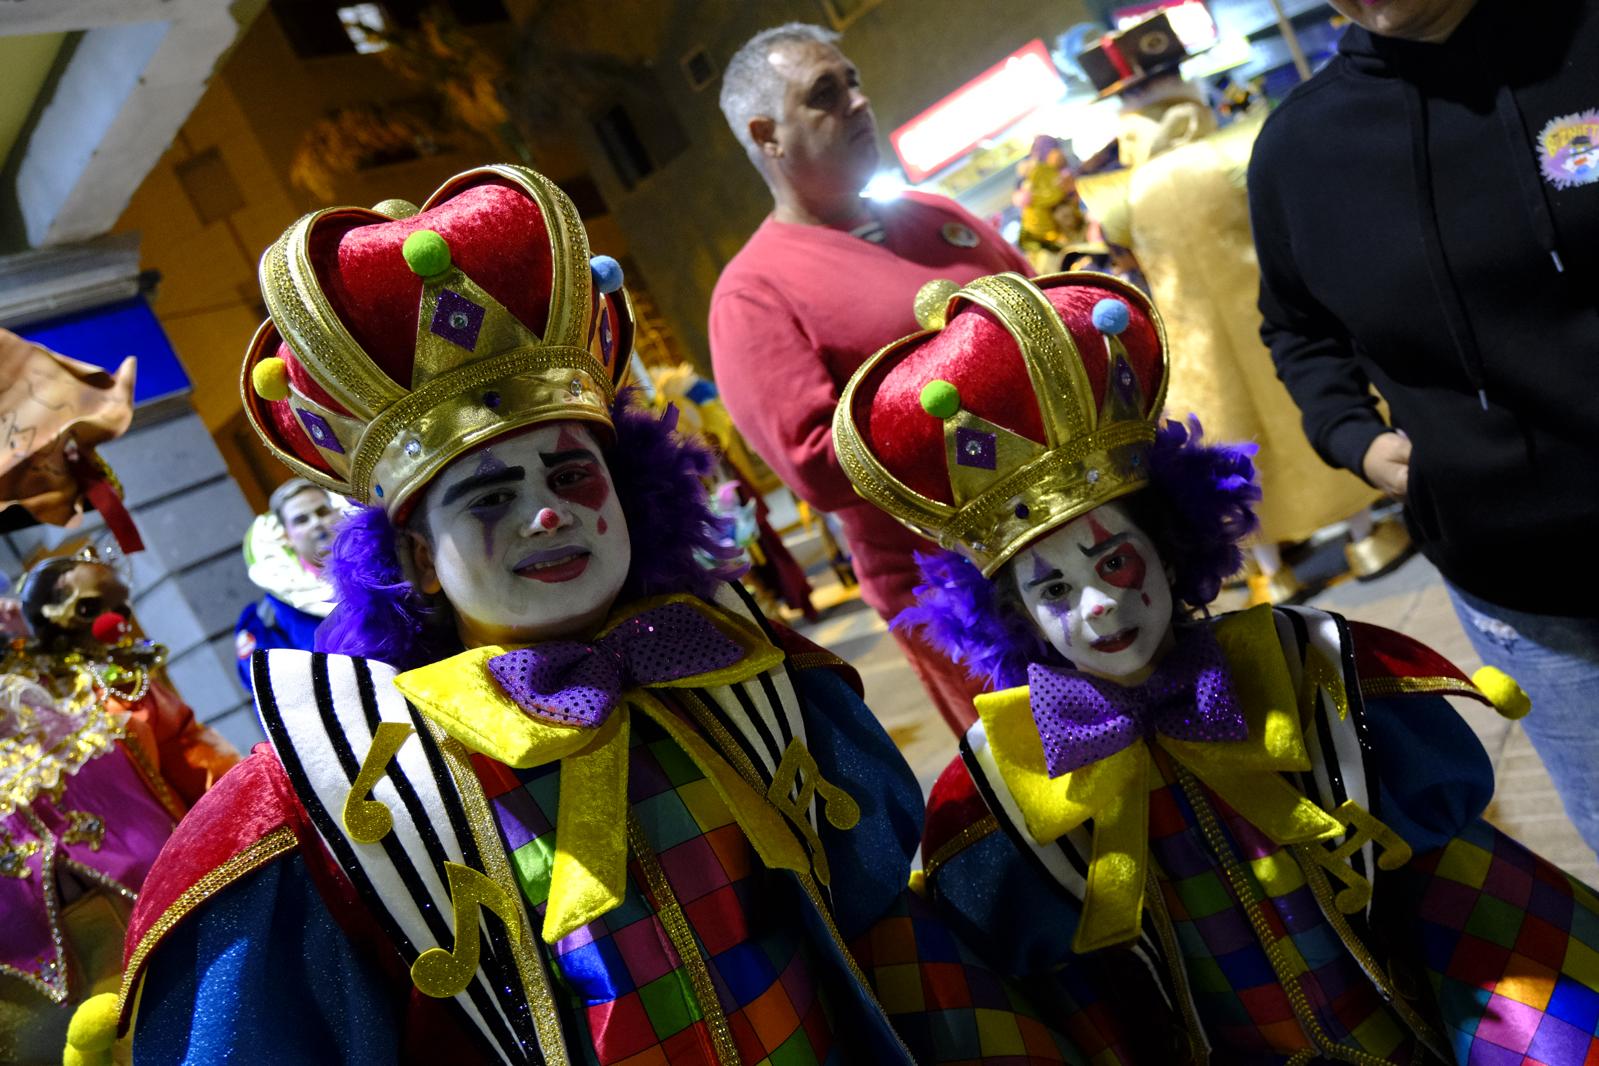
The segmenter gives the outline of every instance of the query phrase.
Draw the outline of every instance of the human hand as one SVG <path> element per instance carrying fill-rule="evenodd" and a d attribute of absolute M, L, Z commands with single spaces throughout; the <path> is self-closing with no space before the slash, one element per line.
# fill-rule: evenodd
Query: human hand
<path fill-rule="evenodd" d="M 1412 444 L 1408 437 L 1397 431 L 1389 431 L 1381 434 L 1372 441 L 1362 460 L 1362 470 L 1368 481 L 1387 494 L 1401 500 L 1407 497 Z"/>

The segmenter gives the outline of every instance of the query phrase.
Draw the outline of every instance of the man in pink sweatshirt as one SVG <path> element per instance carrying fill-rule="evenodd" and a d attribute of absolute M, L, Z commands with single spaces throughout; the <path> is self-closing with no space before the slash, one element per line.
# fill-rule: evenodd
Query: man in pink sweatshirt
<path fill-rule="evenodd" d="M 711 300 L 709 330 L 716 381 L 732 419 L 751 445 L 803 500 L 838 517 L 847 535 L 865 600 L 887 620 L 912 603 L 917 578 L 912 553 L 934 547 L 859 497 L 840 467 L 831 443 L 831 421 L 841 390 L 855 369 L 880 348 L 919 329 L 913 311 L 914 294 L 928 281 L 943 278 L 963 284 L 977 277 L 1008 270 L 1029 274 L 1025 259 L 986 225 L 947 198 L 912 192 L 890 203 L 872 203 L 859 195 L 879 164 L 875 119 L 854 65 L 835 47 L 836 33 L 794 22 L 757 34 L 731 58 L 723 78 L 721 109 L 774 197 L 773 211 L 725 268 Z M 912 636 L 894 634 L 944 718 L 959 734 L 974 718 L 970 697 L 978 688 L 959 668 Z"/>

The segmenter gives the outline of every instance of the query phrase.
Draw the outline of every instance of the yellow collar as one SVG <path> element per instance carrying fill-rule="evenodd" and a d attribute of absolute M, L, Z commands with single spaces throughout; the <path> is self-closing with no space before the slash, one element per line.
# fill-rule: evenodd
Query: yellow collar
<path fill-rule="evenodd" d="M 398 674 L 394 684 L 416 707 L 467 748 L 513 767 L 528 768 L 546 763 L 585 747 L 596 736 L 596 729 L 555 723 L 527 713 L 503 691 L 486 667 L 489 659 L 527 645 L 491 646 L 472 649 L 430 665 Z M 750 679 L 782 663 L 783 655 L 753 623 L 693 596 L 678 594 L 645 599 L 615 611 L 595 638 L 603 637 L 634 616 L 669 603 L 684 603 L 694 608 L 745 651 L 734 665 L 653 687 L 713 687 Z"/>
<path fill-rule="evenodd" d="M 977 697 L 976 704 L 994 760 L 1035 841 L 1046 845 L 1092 819 L 1093 849 L 1082 916 L 1073 949 L 1087 951 L 1130 939 L 1138 933 L 1147 866 L 1148 840 L 1148 794 L 1153 763 L 1148 743 L 1136 743 L 1102 760 L 1052 779 L 1048 774 L 1042 742 L 1032 715 L 1029 689 L 1024 686 Z M 1268 604 L 1216 621 L 1212 630 L 1222 650 L 1250 734 L 1243 740 L 1200 743 L 1157 735 L 1154 741 L 1278 844 L 1300 843 L 1341 835 L 1344 826 L 1287 783 L 1281 772 L 1309 770 L 1297 695 Z"/>
<path fill-rule="evenodd" d="M 725 758 L 645 688 L 629 689 L 604 723 L 594 728 L 557 724 L 527 713 L 501 690 L 486 666 L 490 659 L 513 649 L 497 646 L 475 649 L 395 677 L 396 687 L 424 714 L 470 750 L 523 769 L 561 761 L 556 828 L 556 845 L 542 935 L 550 945 L 620 905 L 626 888 L 628 747 L 632 711 L 642 712 L 663 729 L 704 773 L 764 863 L 770 868 L 800 871 L 810 868 L 810 856 L 776 807 L 744 780 Z M 676 595 L 645 600 L 618 611 L 599 633 L 601 637 L 631 617 L 667 603 L 688 603 L 746 652 L 731 666 L 652 687 L 712 687 L 748 680 L 782 663 L 783 655 L 754 624 L 691 596 Z"/>

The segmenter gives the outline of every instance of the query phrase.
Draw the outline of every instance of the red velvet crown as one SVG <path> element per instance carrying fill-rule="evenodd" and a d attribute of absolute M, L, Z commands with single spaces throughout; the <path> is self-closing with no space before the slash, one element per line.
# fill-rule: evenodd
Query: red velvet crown
<path fill-rule="evenodd" d="M 552 183 L 524 167 L 483 167 L 446 182 L 419 210 L 403 201 L 387 201 L 374 209 L 334 208 L 304 217 L 262 257 L 261 282 L 272 317 L 259 332 L 246 356 L 242 386 L 246 410 L 262 438 L 294 472 L 347 496 L 395 508 L 447 461 L 485 438 L 560 415 L 604 423 L 631 350 L 632 316 L 623 290 L 601 293 L 590 266 L 587 243 L 574 206 Z M 431 230 L 433 259 L 416 257 L 406 238 Z M 407 437 L 406 423 L 433 428 Z"/>
<path fill-rule="evenodd" d="M 890 344 L 853 377 L 834 420 L 841 463 L 863 496 L 948 547 L 960 547 L 990 573 L 1024 545 L 1080 513 L 1144 484 L 1143 459 L 1166 393 L 1164 329 L 1145 295 L 1116 278 L 1083 272 L 1041 277 L 1030 282 L 1013 273 L 981 279 L 956 292 L 953 285 L 918 299 L 919 314 L 939 328 Z"/>

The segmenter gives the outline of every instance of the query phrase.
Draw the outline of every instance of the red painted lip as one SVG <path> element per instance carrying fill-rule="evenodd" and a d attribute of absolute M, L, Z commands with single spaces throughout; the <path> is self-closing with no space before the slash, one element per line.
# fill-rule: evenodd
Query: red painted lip
<path fill-rule="evenodd" d="M 592 556 L 588 553 L 584 552 L 548 566 L 531 566 L 522 568 L 515 571 L 518 576 L 546 583 L 562 583 L 573 580 L 585 572 Z"/>
<path fill-rule="evenodd" d="M 1090 647 L 1098 652 L 1106 654 L 1119 652 L 1129 647 L 1137 638 L 1140 630 L 1136 627 L 1132 627 L 1119 633 L 1097 639 L 1090 642 Z"/>

